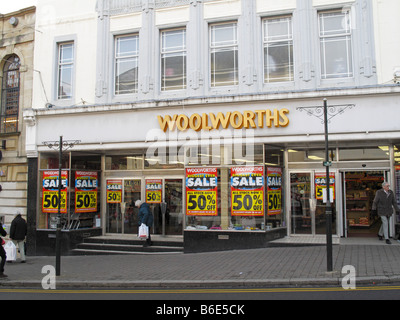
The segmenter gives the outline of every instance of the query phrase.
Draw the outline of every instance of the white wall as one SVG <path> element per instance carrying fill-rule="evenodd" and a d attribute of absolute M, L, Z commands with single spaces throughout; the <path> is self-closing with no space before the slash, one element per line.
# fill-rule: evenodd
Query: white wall
<path fill-rule="evenodd" d="M 373 0 L 374 12 L 375 40 L 376 48 L 377 66 L 378 82 L 382 84 L 390 82 L 392 83 L 394 70 L 396 69 L 400 70 L 400 38 L 398 34 L 400 27 L 400 20 L 398 16 L 400 12 L 400 0 Z"/>
<path fill-rule="evenodd" d="M 83 1 L 75 0 L 65 0 L 61 1 L 47 0 L 38 0 L 37 11 L 35 42 L 33 108 L 43 108 L 49 102 L 55 105 L 72 105 L 82 103 L 82 99 L 88 103 L 94 103 L 95 90 L 97 30 L 96 0 L 87 0 Z M 68 39 L 75 40 L 76 49 L 75 66 L 75 98 L 71 101 L 56 101 L 55 96 L 56 72 L 57 59 L 56 48 L 56 43 L 57 39 L 68 40 Z"/>

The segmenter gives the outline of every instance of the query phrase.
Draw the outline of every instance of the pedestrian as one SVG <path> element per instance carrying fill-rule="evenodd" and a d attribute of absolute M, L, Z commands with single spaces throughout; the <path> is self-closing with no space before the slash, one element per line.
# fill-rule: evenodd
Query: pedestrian
<path fill-rule="evenodd" d="M 21 263 L 25 263 L 26 262 L 25 251 L 25 240 L 27 233 L 27 225 L 26 221 L 22 217 L 21 212 L 17 211 L 16 215 L 11 224 L 10 233 L 10 237 L 15 245 L 16 246 L 18 246 L 21 258 Z"/>
<path fill-rule="evenodd" d="M 0 278 L 4 278 L 8 276 L 4 274 L 4 268 L 6 260 L 6 254 L 3 244 L 5 244 L 5 242 L 1 237 L 0 239 L 1 242 L 0 247 L 0 255 L 1 259 L 0 268 Z M 2 225 L 0 223 L 0 235 L 4 238 L 7 234 Z"/>
<path fill-rule="evenodd" d="M 142 246 L 146 247 L 152 245 L 151 238 L 151 234 L 150 230 L 152 226 L 154 218 L 149 206 L 147 203 L 143 203 L 140 199 L 135 202 L 135 206 L 139 208 L 138 221 L 139 228 L 142 223 L 146 225 L 148 227 L 149 231 L 149 235 L 144 245 Z"/>
<path fill-rule="evenodd" d="M 379 240 L 383 240 L 382 236 L 384 236 L 387 244 L 391 244 L 389 237 L 388 227 L 389 225 L 389 220 L 393 213 L 393 207 L 398 215 L 400 210 L 396 202 L 395 196 L 393 191 L 389 189 L 390 187 L 389 183 L 383 181 L 382 185 L 382 189 L 380 189 L 376 192 L 374 200 L 372 206 L 372 210 L 373 214 L 377 214 L 381 217 L 382 224 L 378 233 Z"/>

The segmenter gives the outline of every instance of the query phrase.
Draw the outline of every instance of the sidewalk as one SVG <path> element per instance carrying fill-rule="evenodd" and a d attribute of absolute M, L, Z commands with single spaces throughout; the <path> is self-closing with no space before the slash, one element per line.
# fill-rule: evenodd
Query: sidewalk
<path fill-rule="evenodd" d="M 342 244 L 333 246 L 333 272 L 326 272 L 326 246 L 283 247 L 191 254 L 180 253 L 147 255 L 139 254 L 132 255 L 88 256 L 61 256 L 61 276 L 57 277 L 56 288 L 69 287 L 105 287 L 109 288 L 158 287 L 210 287 L 233 286 L 291 286 L 328 285 L 341 286 L 342 277 L 346 274 L 341 274 L 342 266 L 351 265 L 356 268 L 356 285 L 392 284 L 400 283 L 400 244 L 393 239 L 391 246 L 374 240 L 373 244 Z M 0 287 L 41 287 L 42 278 L 47 274 L 40 273 L 44 265 L 55 265 L 55 257 L 28 257 L 25 265 L 18 262 L 6 263 L 5 272 L 9 277 L 0 281 Z"/>

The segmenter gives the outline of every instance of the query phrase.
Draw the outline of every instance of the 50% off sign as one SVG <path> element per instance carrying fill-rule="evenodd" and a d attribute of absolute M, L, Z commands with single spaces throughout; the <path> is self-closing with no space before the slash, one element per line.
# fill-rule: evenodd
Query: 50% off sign
<path fill-rule="evenodd" d="M 186 170 L 186 177 L 187 215 L 193 215 L 214 216 L 218 215 L 217 200 L 217 168 L 191 168 Z"/>
<path fill-rule="evenodd" d="M 232 216 L 264 216 L 264 172 L 263 167 L 238 167 L 231 169 L 231 196 Z"/>

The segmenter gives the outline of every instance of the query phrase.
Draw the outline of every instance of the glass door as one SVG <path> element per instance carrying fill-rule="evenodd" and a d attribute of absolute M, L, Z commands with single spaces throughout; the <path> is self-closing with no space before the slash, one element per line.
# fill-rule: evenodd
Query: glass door
<path fill-rule="evenodd" d="M 291 204 L 291 234 L 312 234 L 312 223 L 313 217 L 311 209 L 314 209 L 315 214 L 315 209 L 310 207 L 310 202 L 312 206 L 311 187 L 311 172 L 293 173 L 293 171 L 290 175 L 290 182 Z"/>
<path fill-rule="evenodd" d="M 326 172 L 314 171 L 307 172 L 290 172 L 291 215 L 291 234 L 307 234 L 311 235 L 322 234 L 326 234 L 326 178 Z M 335 204 L 336 200 L 336 189 L 335 172 L 330 172 L 330 194 L 332 213 L 332 234 L 336 234 L 336 208 Z"/>
<path fill-rule="evenodd" d="M 135 207 L 135 201 L 141 198 L 141 179 L 109 179 L 107 182 L 107 206 L 106 229 L 106 233 L 129 234 L 137 234 L 138 230 L 138 224 L 137 220 L 138 216 L 138 208 Z"/>
<path fill-rule="evenodd" d="M 154 233 L 161 235 L 183 235 L 183 224 L 184 220 L 183 209 L 183 180 L 180 178 L 167 178 L 163 179 L 146 179 L 148 184 L 158 185 L 162 186 L 162 196 L 154 196 L 160 194 L 155 192 L 147 193 L 146 200 L 150 205 L 154 218 Z M 158 180 L 157 184 L 154 183 Z"/>
<path fill-rule="evenodd" d="M 166 204 L 165 221 L 165 235 L 182 235 L 184 226 L 183 225 L 184 221 L 183 202 L 183 179 L 165 179 L 164 190 L 165 188 L 165 197 L 164 199 Z"/>

